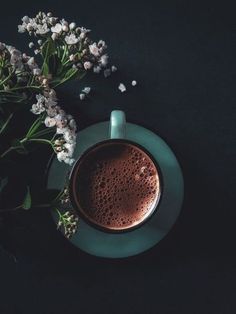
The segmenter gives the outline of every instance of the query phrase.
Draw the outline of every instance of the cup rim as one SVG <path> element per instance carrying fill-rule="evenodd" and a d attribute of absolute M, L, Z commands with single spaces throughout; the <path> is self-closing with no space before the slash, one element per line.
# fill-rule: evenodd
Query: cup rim
<path fill-rule="evenodd" d="M 130 140 L 124 139 L 108 139 L 104 140 L 92 145 L 83 152 L 78 158 L 73 165 L 68 178 L 69 198 L 74 210 L 77 212 L 78 216 L 84 220 L 87 224 L 93 227 L 98 230 L 102 231 L 109 234 L 120 234 L 127 233 L 140 228 L 152 218 L 158 211 L 158 209 L 162 200 L 162 196 L 164 187 L 163 180 L 163 175 L 160 167 L 158 163 L 154 158 L 150 152 L 140 144 Z M 126 143 L 135 146 L 143 151 L 151 160 L 154 164 L 156 168 L 159 180 L 159 194 L 152 209 L 152 212 L 144 219 L 139 223 L 133 226 L 123 229 L 110 229 L 106 227 L 100 225 L 90 220 L 82 211 L 77 204 L 73 193 L 74 179 L 73 177 L 78 167 L 78 165 L 85 155 L 87 154 L 95 148 L 107 143 L 113 143 L 111 142 L 122 143 Z"/>

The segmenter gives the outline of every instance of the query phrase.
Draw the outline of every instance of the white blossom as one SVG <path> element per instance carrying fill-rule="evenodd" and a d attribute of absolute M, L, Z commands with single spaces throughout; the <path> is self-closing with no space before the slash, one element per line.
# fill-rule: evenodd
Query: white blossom
<path fill-rule="evenodd" d="M 73 22 L 69 24 L 69 26 L 70 30 L 74 30 L 76 26 L 76 23 Z"/>
<path fill-rule="evenodd" d="M 32 42 L 29 43 L 29 48 L 33 48 L 34 47 L 34 43 Z"/>
<path fill-rule="evenodd" d="M 85 70 L 87 70 L 91 69 L 93 65 L 90 61 L 86 61 L 85 63 L 84 61 L 84 66 Z"/>
<path fill-rule="evenodd" d="M 101 56 L 99 62 L 100 63 L 102 67 L 106 67 L 108 63 L 108 56 L 109 55 L 105 54 Z"/>
<path fill-rule="evenodd" d="M 44 122 L 46 127 L 52 127 L 56 125 L 56 120 L 55 119 L 48 116 L 46 117 Z"/>
<path fill-rule="evenodd" d="M 91 54 L 93 54 L 95 56 L 99 56 L 100 54 L 99 49 L 96 42 L 95 42 L 91 45 L 89 45 L 89 49 Z"/>
<path fill-rule="evenodd" d="M 117 67 L 113 65 L 112 64 L 111 70 L 112 72 L 116 72 L 117 71 Z"/>
<path fill-rule="evenodd" d="M 77 38 L 75 34 L 71 34 L 65 37 L 66 44 L 67 43 L 69 45 L 77 44 L 79 40 L 79 38 Z"/>
<path fill-rule="evenodd" d="M 132 86 L 136 86 L 137 85 L 137 81 L 135 80 L 134 80 L 131 82 Z"/>
<path fill-rule="evenodd" d="M 99 66 L 94 66 L 93 71 L 95 72 L 93 73 L 99 74 L 101 70 L 101 67 Z"/>
<path fill-rule="evenodd" d="M 57 33 L 53 33 L 51 36 L 52 40 L 54 41 L 58 38 L 58 34 Z"/>
<path fill-rule="evenodd" d="M 50 30 L 47 25 L 46 23 L 42 25 L 38 25 L 37 27 L 36 34 L 37 34 L 43 35 L 49 32 Z"/>
<path fill-rule="evenodd" d="M 62 31 L 62 25 L 58 23 L 54 26 L 52 28 L 51 26 L 51 31 L 54 33 L 60 34 Z"/>

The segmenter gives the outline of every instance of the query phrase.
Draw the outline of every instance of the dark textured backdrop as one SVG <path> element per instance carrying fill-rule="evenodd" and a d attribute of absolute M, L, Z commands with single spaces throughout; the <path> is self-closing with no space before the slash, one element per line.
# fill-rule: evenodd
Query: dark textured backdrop
<path fill-rule="evenodd" d="M 123 260 L 109 260 L 92 257 L 71 246 L 57 231 L 47 212 L 33 211 L 24 217 L 19 214 L 11 218 L 1 233 L 1 242 L 11 253 L 0 250 L 0 314 L 68 314 L 72 313 L 91 314 L 158 314 L 194 313 L 201 314 L 232 314 L 236 312 L 235 296 L 236 292 L 235 225 L 236 214 L 234 189 L 236 149 L 235 141 L 236 67 L 236 37 L 235 10 L 232 3 L 200 3 L 196 1 L 152 1 L 135 2 L 74 1 L 68 0 L 63 2 L 35 1 L 27 2 L 23 0 L 15 3 L 8 1 L 0 13 L 0 39 L 24 49 L 24 39 L 15 30 L 21 16 L 35 14 L 38 10 L 53 11 L 56 15 L 75 20 L 80 24 L 92 29 L 94 38 L 102 38 L 107 41 L 112 59 L 120 70 L 111 80 L 97 79 L 89 85 L 96 87 L 91 101 L 80 102 L 76 97 L 86 82 L 76 83 L 61 95 L 71 106 L 82 128 L 94 122 L 107 119 L 111 110 L 117 107 L 125 110 L 130 121 L 139 123 L 155 131 L 166 140 L 175 152 L 182 166 L 185 180 L 186 192 L 183 210 L 179 219 L 172 231 L 158 246 L 140 256 Z M 128 82 L 133 79 L 138 80 L 138 87 L 130 89 L 125 95 L 116 91 L 119 81 Z"/>

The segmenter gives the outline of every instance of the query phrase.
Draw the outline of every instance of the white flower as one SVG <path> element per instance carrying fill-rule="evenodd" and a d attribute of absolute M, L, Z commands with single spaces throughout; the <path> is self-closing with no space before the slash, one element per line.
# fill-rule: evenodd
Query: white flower
<path fill-rule="evenodd" d="M 134 80 L 131 82 L 132 86 L 136 86 L 137 85 L 137 81 L 135 80 Z"/>
<path fill-rule="evenodd" d="M 20 33 L 24 33 L 26 30 L 24 26 L 22 25 L 18 25 L 18 32 Z"/>
<path fill-rule="evenodd" d="M 77 126 L 75 120 L 74 119 L 70 119 L 69 124 L 68 124 L 71 130 L 76 131 Z M 69 119 L 69 116 L 68 117 Z"/>
<path fill-rule="evenodd" d="M 75 56 L 72 54 L 69 56 L 69 60 L 71 61 L 74 61 Z"/>
<path fill-rule="evenodd" d="M 61 163 L 61 161 L 65 161 L 65 159 L 69 157 L 67 157 L 67 152 L 63 151 L 59 152 L 57 154 L 57 158 Z"/>
<path fill-rule="evenodd" d="M 104 48 L 102 49 L 106 48 L 106 44 L 105 41 L 101 40 L 99 40 L 98 44 L 99 48 Z"/>
<path fill-rule="evenodd" d="M 71 158 L 66 158 L 64 161 L 65 163 L 70 165 L 70 166 L 74 163 L 75 159 Z"/>
<path fill-rule="evenodd" d="M 35 55 L 39 54 L 41 52 L 39 51 L 41 50 L 37 49 L 35 50 L 34 51 Z"/>
<path fill-rule="evenodd" d="M 23 21 L 21 22 L 28 23 L 30 22 L 30 18 L 28 16 L 24 16 L 21 20 Z"/>
<path fill-rule="evenodd" d="M 94 66 L 93 71 L 94 73 L 99 74 L 101 70 L 101 67 L 99 66 Z"/>
<path fill-rule="evenodd" d="M 37 76 L 41 74 L 41 69 L 37 68 L 33 69 L 33 75 L 36 75 Z"/>
<path fill-rule="evenodd" d="M 90 61 L 86 61 L 85 63 L 84 61 L 84 66 L 85 70 L 87 70 L 91 69 L 93 65 Z"/>
<path fill-rule="evenodd" d="M 69 31 L 69 27 L 67 25 L 63 25 L 62 28 L 62 29 L 64 32 L 68 32 Z"/>
<path fill-rule="evenodd" d="M 85 87 L 82 91 L 83 93 L 88 94 L 90 93 L 91 89 L 91 87 Z"/>
<path fill-rule="evenodd" d="M 54 33 L 60 34 L 62 31 L 62 25 L 60 23 L 56 23 L 58 24 L 55 24 L 55 26 L 51 27 L 51 31 Z"/>
<path fill-rule="evenodd" d="M 80 100 L 84 100 L 85 99 L 85 95 L 86 94 L 82 93 L 80 95 L 79 94 Z"/>
<path fill-rule="evenodd" d="M 113 65 L 112 64 L 111 70 L 112 72 L 116 72 L 117 71 L 117 67 Z"/>
<path fill-rule="evenodd" d="M 72 157 L 74 151 L 75 145 L 74 141 L 73 143 L 65 143 L 64 146 L 65 150 L 66 149 L 68 157 Z"/>
<path fill-rule="evenodd" d="M 99 51 L 99 47 L 98 49 L 97 45 L 95 41 L 92 45 L 89 45 L 89 47 L 90 53 L 94 55 L 95 56 L 99 56 L 100 52 Z"/>
<path fill-rule="evenodd" d="M 101 56 L 99 61 L 102 67 L 106 67 L 108 63 L 108 56 L 109 55 L 105 54 Z"/>
<path fill-rule="evenodd" d="M 60 114 L 59 114 L 54 117 L 54 118 L 56 122 L 57 127 L 60 128 L 64 128 L 67 124 L 67 120 L 66 115 Z"/>
<path fill-rule="evenodd" d="M 49 117 L 46 117 L 44 122 L 46 127 L 52 127 L 56 125 L 56 120 L 55 119 L 48 116 Z"/>
<path fill-rule="evenodd" d="M 64 140 L 68 143 L 72 143 L 71 144 L 75 143 L 76 139 L 76 136 L 74 132 L 66 128 L 65 132 L 64 130 L 63 136 Z"/>
<path fill-rule="evenodd" d="M 126 88 L 124 84 L 122 83 L 120 83 L 118 87 L 118 88 L 122 93 L 126 91 Z"/>
<path fill-rule="evenodd" d="M 33 104 L 31 110 L 31 112 L 38 115 L 39 114 L 40 114 L 45 111 L 45 107 L 40 103 L 35 103 L 37 104 Z"/>
<path fill-rule="evenodd" d="M 71 30 L 75 29 L 76 25 L 77 24 L 73 22 L 69 24 L 69 26 L 70 30 Z"/>
<path fill-rule="evenodd" d="M 110 76 L 111 74 L 111 70 L 109 69 L 105 69 L 104 72 L 104 77 L 106 78 Z"/>
<path fill-rule="evenodd" d="M 29 43 L 29 48 L 33 48 L 34 47 L 34 43 L 32 42 Z"/>
<path fill-rule="evenodd" d="M 54 41 L 58 38 L 58 34 L 57 33 L 53 33 L 51 36 L 52 40 Z"/>
<path fill-rule="evenodd" d="M 71 35 L 65 37 L 65 40 L 68 45 L 70 45 L 77 44 L 79 40 L 80 39 L 76 37 L 75 34 L 71 34 Z"/>
<path fill-rule="evenodd" d="M 49 32 L 50 30 L 47 25 L 46 23 L 42 25 L 38 24 L 37 26 L 36 33 L 37 34 L 43 35 Z"/>
<path fill-rule="evenodd" d="M 43 45 L 42 44 L 43 41 L 41 39 L 37 41 L 39 45 Z"/>

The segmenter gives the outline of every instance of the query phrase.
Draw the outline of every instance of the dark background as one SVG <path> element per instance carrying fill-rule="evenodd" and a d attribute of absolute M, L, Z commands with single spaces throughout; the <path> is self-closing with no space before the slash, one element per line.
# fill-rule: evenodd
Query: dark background
<path fill-rule="evenodd" d="M 195 314 L 226 314 L 235 313 L 236 275 L 235 242 L 235 167 L 236 147 L 235 143 L 236 63 L 236 37 L 235 10 L 233 3 L 223 2 L 201 3 L 197 1 L 145 1 L 141 2 L 121 1 L 112 2 L 96 1 L 35 1 L 27 2 L 23 0 L 16 2 L 6 2 L 0 13 L 0 40 L 25 50 L 28 39 L 16 32 L 21 16 L 35 14 L 38 10 L 51 11 L 56 15 L 92 29 L 94 39 L 102 38 L 108 43 L 111 59 L 120 69 L 111 79 L 92 77 L 76 83 L 61 92 L 61 98 L 70 105 L 82 128 L 95 122 L 108 119 L 111 110 L 117 108 L 125 110 L 128 120 L 148 127 L 163 137 L 176 153 L 183 170 L 185 182 L 185 198 L 182 213 L 169 235 L 151 250 L 139 256 L 122 260 L 102 259 L 87 255 L 74 247 L 59 234 L 47 211 L 33 210 L 27 214 L 15 214 L 1 230 L 0 269 L 0 314 L 68 314 L 73 313 L 90 314 L 119 314 L 123 313 L 162 314 L 188 313 Z M 91 100 L 82 102 L 78 100 L 79 90 L 88 84 L 95 88 Z M 128 93 L 121 94 L 117 88 L 120 80 L 128 86 Z M 135 89 L 130 86 L 131 79 L 136 79 L 139 84 Z"/>

